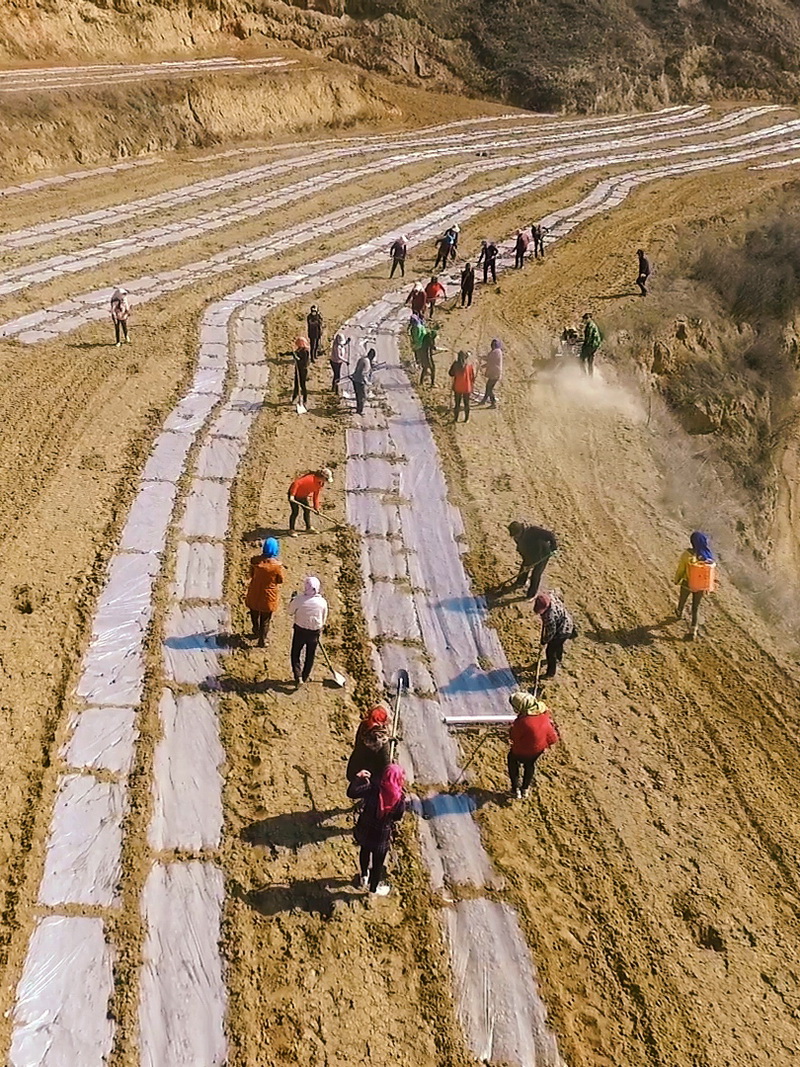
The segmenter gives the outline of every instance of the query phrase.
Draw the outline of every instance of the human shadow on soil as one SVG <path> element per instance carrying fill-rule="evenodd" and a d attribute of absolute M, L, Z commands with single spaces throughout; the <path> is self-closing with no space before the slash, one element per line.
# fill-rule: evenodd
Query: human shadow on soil
<path fill-rule="evenodd" d="M 597 643 L 608 644 L 616 644 L 626 647 L 632 647 L 654 645 L 658 640 L 673 642 L 679 640 L 678 636 L 663 631 L 677 621 L 675 615 L 669 615 L 656 622 L 631 628 L 620 628 L 615 630 L 599 628 L 582 632 L 588 639 Z"/>
<path fill-rule="evenodd" d="M 623 292 L 600 294 L 595 294 L 588 297 L 589 300 L 614 300 L 626 298 L 638 295 L 638 292 L 630 291 L 623 291 Z"/>
<path fill-rule="evenodd" d="M 364 895 L 362 891 L 355 888 L 350 880 L 324 878 L 319 880 L 309 879 L 300 880 L 287 884 L 270 884 L 248 891 L 239 891 L 238 896 L 253 909 L 266 916 L 272 916 L 297 909 L 326 918 L 331 918 L 336 903 L 342 901 L 351 901 Z"/>
<path fill-rule="evenodd" d="M 353 809 L 349 806 L 330 809 L 322 811 L 312 810 L 284 813 L 249 824 L 240 831 L 240 839 L 254 846 L 265 847 L 273 849 L 282 848 L 296 849 L 304 845 L 321 843 L 333 837 L 345 835 L 351 832 L 350 825 L 328 824 L 329 820 L 351 813 Z"/>
<path fill-rule="evenodd" d="M 289 533 L 288 526 L 274 527 L 259 526 L 244 532 L 241 537 L 242 544 L 256 547 L 255 542 L 263 542 L 270 537 L 280 538 L 287 537 Z"/>

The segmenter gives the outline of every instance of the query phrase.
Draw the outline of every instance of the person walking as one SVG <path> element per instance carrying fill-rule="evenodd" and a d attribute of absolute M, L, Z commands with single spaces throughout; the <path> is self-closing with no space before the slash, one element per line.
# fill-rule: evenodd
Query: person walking
<path fill-rule="evenodd" d="M 526 233 L 522 230 L 517 230 L 515 244 L 515 268 L 518 269 L 522 268 L 524 264 L 524 260 L 529 244 L 529 239 Z"/>
<path fill-rule="evenodd" d="M 460 226 L 457 224 L 453 224 L 447 232 L 451 234 L 451 259 L 453 262 L 456 258 L 458 249 L 458 244 L 460 233 Z"/>
<path fill-rule="evenodd" d="M 474 384 L 475 372 L 474 368 L 470 361 L 470 353 L 460 350 L 450 368 L 449 375 L 453 381 L 454 407 L 454 418 L 452 422 L 456 423 L 463 404 L 465 416 L 464 421 L 468 421 L 470 412 L 470 400 Z"/>
<path fill-rule="evenodd" d="M 491 272 L 493 282 L 497 283 L 496 267 L 496 263 L 499 252 L 498 248 L 494 241 L 482 241 L 481 251 L 477 263 L 478 266 L 483 265 L 483 281 L 485 285 L 488 281 L 488 274 Z"/>
<path fill-rule="evenodd" d="M 324 321 L 317 305 L 313 304 L 307 317 L 307 328 L 308 338 L 310 342 L 310 354 L 311 362 L 315 362 L 318 355 L 322 338 L 324 327 Z"/>
<path fill-rule="evenodd" d="M 434 272 L 441 266 L 442 270 L 446 269 L 454 247 L 455 235 L 450 228 L 442 237 L 437 240 L 437 254 L 434 266 Z"/>
<path fill-rule="evenodd" d="M 527 598 L 532 599 L 538 592 L 540 583 L 549 559 L 557 551 L 558 547 L 555 535 L 547 529 L 518 521 L 514 521 L 508 525 L 508 532 L 514 541 L 521 559 L 521 566 L 514 585 L 519 588 L 528 583 Z"/>
<path fill-rule="evenodd" d="M 691 611 L 691 639 L 697 638 L 700 618 L 700 608 L 705 593 L 713 590 L 715 576 L 713 570 L 716 566 L 714 556 L 710 548 L 708 536 L 700 531 L 693 531 L 690 536 L 690 547 L 682 553 L 679 559 L 674 581 L 680 588 L 676 614 L 677 619 L 682 618 L 685 607 L 690 595 L 692 600 Z"/>
<path fill-rule="evenodd" d="M 433 317 L 435 306 L 442 300 L 446 299 L 446 291 L 443 285 L 439 281 L 438 276 L 434 275 L 428 284 L 425 289 L 425 294 L 429 317 Z"/>
<path fill-rule="evenodd" d="M 571 616 L 558 596 L 552 593 L 538 593 L 533 602 L 533 611 L 541 618 L 542 628 L 540 644 L 545 650 L 547 669 L 544 677 L 548 679 L 555 677 L 558 664 L 561 662 L 566 641 L 577 637 L 578 631 Z"/>
<path fill-rule="evenodd" d="M 328 605 L 326 600 L 321 594 L 320 580 L 312 575 L 305 579 L 302 594 L 293 594 L 288 607 L 293 623 L 293 630 L 290 659 L 296 690 L 309 679 L 313 669 L 317 647 L 328 616 Z"/>
<path fill-rule="evenodd" d="M 470 307 L 472 303 L 475 283 L 475 270 L 468 261 L 462 269 L 460 280 L 461 292 L 461 307 Z"/>
<path fill-rule="evenodd" d="M 371 380 L 372 362 L 375 357 L 375 352 L 372 348 L 369 352 L 360 356 L 351 375 L 356 401 L 356 414 L 362 416 L 367 393 L 367 388 Z"/>
<path fill-rule="evenodd" d="M 647 286 L 647 282 L 651 272 L 651 268 L 650 263 L 643 249 L 637 249 L 638 265 L 638 275 L 636 280 L 636 284 L 640 290 L 641 296 L 645 297 L 648 293 Z"/>
<path fill-rule="evenodd" d="M 369 771 L 372 778 L 378 780 L 390 762 L 390 743 L 389 712 L 382 706 L 376 706 L 370 710 L 360 722 L 355 737 L 354 746 L 346 768 L 347 781 L 351 783 L 358 773 L 363 770 Z"/>
<path fill-rule="evenodd" d="M 534 779 L 536 762 L 546 751 L 560 740 L 558 733 L 546 704 L 532 693 L 518 691 L 510 695 L 509 702 L 517 717 L 508 730 L 510 746 L 507 758 L 507 763 L 512 795 L 518 800 L 529 797 L 530 787 Z M 520 771 L 522 771 L 522 780 L 520 786 Z"/>
<path fill-rule="evenodd" d="M 539 224 L 531 224 L 531 231 L 533 246 L 533 252 L 534 258 L 538 259 L 539 257 L 544 258 L 544 241 L 545 229 Z"/>
<path fill-rule="evenodd" d="M 306 530 L 309 534 L 314 532 L 311 520 L 311 511 L 320 511 L 320 505 L 322 493 L 325 486 L 333 483 L 333 474 L 329 468 L 323 468 L 317 471 L 309 472 L 294 479 L 290 485 L 288 492 L 288 498 L 290 506 L 289 533 L 292 537 L 296 536 L 295 526 L 301 507 L 303 510 Z"/>
<path fill-rule="evenodd" d="M 496 399 L 494 390 L 501 379 L 503 370 L 503 360 L 504 356 L 502 342 L 498 339 L 493 339 L 491 343 L 491 349 L 483 361 L 483 366 L 486 377 L 485 393 L 480 403 L 484 404 L 488 403 L 492 408 L 496 408 Z"/>
<path fill-rule="evenodd" d="M 338 393 L 338 384 L 340 380 L 342 366 L 347 362 L 345 352 L 346 354 L 349 344 L 349 339 L 346 339 L 343 333 L 339 331 L 334 336 L 331 346 L 329 359 L 332 375 L 332 392 Z"/>
<path fill-rule="evenodd" d="M 586 374 L 593 377 L 594 371 L 594 360 L 597 352 L 602 342 L 602 336 L 599 329 L 589 313 L 585 313 L 583 317 L 584 331 L 580 355 L 581 366 Z"/>
<path fill-rule="evenodd" d="M 401 276 L 404 277 L 405 271 L 405 262 L 407 255 L 408 244 L 406 236 L 404 235 L 395 239 L 390 249 L 390 255 L 392 260 L 392 264 L 390 274 L 390 280 L 394 275 L 399 266 Z"/>
<path fill-rule="evenodd" d="M 416 282 L 406 299 L 405 304 L 411 306 L 412 313 L 424 319 L 427 302 L 426 292 L 421 283 Z"/>
<path fill-rule="evenodd" d="M 424 335 L 421 339 L 417 355 L 417 360 L 421 368 L 420 379 L 421 386 L 424 382 L 427 373 L 432 388 L 435 384 L 435 378 L 436 368 L 435 363 L 436 343 L 439 326 L 432 324 L 424 329 Z"/>
<path fill-rule="evenodd" d="M 264 541 L 261 554 L 250 559 L 250 579 L 245 599 L 246 605 L 250 612 L 253 636 L 257 639 L 258 647 L 263 648 L 274 612 L 278 610 L 280 602 L 280 587 L 285 577 L 283 565 L 278 561 L 279 547 L 277 539 L 270 537 Z"/>
<path fill-rule="evenodd" d="M 385 862 L 396 827 L 408 808 L 408 800 L 405 794 L 405 775 L 399 764 L 392 763 L 379 775 L 372 776 L 368 770 L 360 770 L 348 787 L 347 796 L 351 799 L 363 801 L 354 832 L 354 838 L 360 848 L 359 861 L 359 885 L 375 895 L 386 896 L 390 891 L 390 886 L 382 880 Z"/>
<path fill-rule="evenodd" d="M 128 289 L 118 287 L 113 291 L 110 303 L 111 316 L 115 332 L 115 346 L 120 347 L 123 337 L 125 343 L 130 343 L 130 339 L 128 327 L 128 321 L 130 314 L 130 305 L 128 299 Z"/>
<path fill-rule="evenodd" d="M 294 366 L 294 383 L 292 399 L 292 404 L 301 404 L 304 409 L 307 405 L 308 400 L 307 387 L 308 374 L 310 363 L 310 342 L 308 338 L 297 336 L 294 342 L 294 350 L 292 354 Z"/>

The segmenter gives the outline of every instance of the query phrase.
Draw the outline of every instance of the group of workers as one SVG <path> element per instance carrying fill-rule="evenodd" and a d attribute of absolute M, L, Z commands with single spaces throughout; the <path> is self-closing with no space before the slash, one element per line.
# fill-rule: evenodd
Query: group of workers
<path fill-rule="evenodd" d="M 346 378 L 351 382 L 356 404 L 356 414 L 363 414 L 369 384 L 376 354 L 374 349 L 369 349 L 357 358 L 354 366 L 350 370 L 350 341 L 341 331 L 337 331 L 332 339 L 329 355 L 331 374 L 331 390 L 338 394 L 340 385 Z M 305 411 L 308 401 L 308 381 L 310 369 L 323 352 L 323 319 L 315 304 L 308 316 L 309 336 L 295 336 L 291 354 L 294 370 L 294 381 L 292 397 L 292 405 L 298 405 L 298 411 Z M 349 373 L 342 373 L 346 366 Z"/>

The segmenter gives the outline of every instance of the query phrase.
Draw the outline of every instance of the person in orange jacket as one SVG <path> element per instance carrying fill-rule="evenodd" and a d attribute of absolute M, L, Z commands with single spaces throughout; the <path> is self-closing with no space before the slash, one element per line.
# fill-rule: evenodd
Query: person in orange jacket
<path fill-rule="evenodd" d="M 439 281 L 437 276 L 433 276 L 425 289 L 426 302 L 429 310 L 429 314 L 432 318 L 436 304 L 441 300 L 446 299 L 446 292 L 444 287 Z"/>
<path fill-rule="evenodd" d="M 279 547 L 277 539 L 270 537 L 265 540 L 261 554 L 250 559 L 250 579 L 246 595 L 245 602 L 250 612 L 253 634 L 257 641 L 258 647 L 264 647 L 272 616 L 280 604 L 280 586 L 285 580 L 284 568 L 278 559 Z"/>
<path fill-rule="evenodd" d="M 470 407 L 470 400 L 474 384 L 475 374 L 475 369 L 469 361 L 470 357 L 468 352 L 462 350 L 458 352 L 456 359 L 450 367 L 449 374 L 453 381 L 454 405 L 454 423 L 458 421 L 459 413 L 463 404 L 465 415 L 464 422 L 469 421 Z"/>
<path fill-rule="evenodd" d="M 301 507 L 304 512 L 306 531 L 310 533 L 314 531 L 311 521 L 311 511 L 319 511 L 322 491 L 326 484 L 332 484 L 333 476 L 332 471 L 326 467 L 316 471 L 307 473 L 294 479 L 290 485 L 288 492 L 288 498 L 290 506 L 289 532 L 292 537 L 296 536 L 295 526 Z"/>
<path fill-rule="evenodd" d="M 549 710 L 543 701 L 537 699 L 533 693 L 518 691 L 509 696 L 509 701 L 517 716 L 509 731 L 510 746 L 507 761 L 512 794 L 517 799 L 527 798 L 534 777 L 536 762 L 547 749 L 556 744 L 560 739 Z M 522 780 L 520 788 L 520 768 L 522 772 Z"/>

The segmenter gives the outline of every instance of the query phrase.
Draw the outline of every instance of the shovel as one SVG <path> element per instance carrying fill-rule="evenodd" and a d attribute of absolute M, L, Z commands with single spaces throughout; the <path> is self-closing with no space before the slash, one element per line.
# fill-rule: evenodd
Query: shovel
<path fill-rule="evenodd" d="M 295 408 L 297 414 L 303 414 L 308 413 L 300 395 L 300 390 L 299 375 L 297 367 L 295 365 L 294 378 L 294 391 L 298 398 Z"/>
<path fill-rule="evenodd" d="M 320 639 L 319 643 L 319 647 L 322 653 L 326 663 L 332 675 L 335 685 L 340 688 L 346 686 L 346 680 L 345 676 L 335 670 L 332 664 L 322 641 Z"/>
<path fill-rule="evenodd" d="M 390 762 L 394 763 L 397 743 L 397 733 L 399 726 L 399 718 L 401 698 L 403 692 L 407 692 L 409 688 L 409 676 L 407 670 L 401 669 L 397 672 L 396 685 L 396 690 L 392 722 L 392 736 L 390 744 Z"/>

